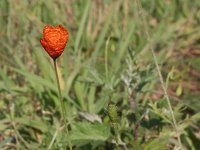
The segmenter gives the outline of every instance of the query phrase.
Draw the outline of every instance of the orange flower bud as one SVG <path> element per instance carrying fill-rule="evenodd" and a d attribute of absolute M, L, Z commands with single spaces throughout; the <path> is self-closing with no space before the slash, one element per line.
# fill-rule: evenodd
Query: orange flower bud
<path fill-rule="evenodd" d="M 47 53 L 48 53 L 51 58 L 55 59 L 61 55 L 64 50 L 65 47 L 68 40 L 68 32 L 63 26 L 59 25 L 55 27 L 53 27 L 49 25 L 48 25 L 44 27 L 43 32 L 43 38 L 40 39 L 40 42 L 43 47 Z"/>

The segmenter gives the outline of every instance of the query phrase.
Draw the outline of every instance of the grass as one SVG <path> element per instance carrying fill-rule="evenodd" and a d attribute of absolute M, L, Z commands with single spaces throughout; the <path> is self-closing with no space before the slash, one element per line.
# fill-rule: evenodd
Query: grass
<path fill-rule="evenodd" d="M 73 0 L 31 1 L 24 0 L 18 1 L 0 0 L 0 33 L 1 37 L 0 44 L 0 58 L 1 62 L 0 75 L 0 149 L 64 149 L 69 148 L 68 142 L 72 143 L 74 149 L 142 149 L 146 150 L 177 149 L 182 143 L 182 149 L 195 150 L 199 148 L 200 115 L 199 111 L 200 81 L 200 63 L 199 59 L 200 41 L 199 23 L 200 4 L 199 0 L 189 1 L 182 1 L 178 0 L 170 1 L 140 1 L 142 8 L 138 9 L 136 1 L 132 2 L 125 0 L 105 0 L 101 1 L 81 0 L 71 1 Z M 57 85 L 52 62 L 40 45 L 39 40 L 42 36 L 42 30 L 45 24 L 55 25 L 60 24 L 69 29 L 69 39 L 66 49 L 58 61 L 58 74 L 66 112 L 69 134 L 65 133 L 60 125 L 60 121 L 62 117 L 60 103 L 57 94 Z M 110 117 L 114 111 L 118 112 L 117 121 L 113 127 L 113 122 Z M 109 105 L 117 109 L 110 112 Z M 155 58 L 152 57 L 151 48 L 154 50 Z M 158 70 L 163 80 L 161 85 Z M 170 101 L 166 102 L 166 93 Z M 180 142 L 178 139 L 177 130 L 180 135 Z M 172 109 L 168 108 L 170 102 Z M 173 125 L 176 120 L 176 127 Z M 154 65 L 156 60 L 158 65 Z M 143 20 L 141 15 L 145 16 Z M 146 36 L 147 31 L 149 36 Z"/>

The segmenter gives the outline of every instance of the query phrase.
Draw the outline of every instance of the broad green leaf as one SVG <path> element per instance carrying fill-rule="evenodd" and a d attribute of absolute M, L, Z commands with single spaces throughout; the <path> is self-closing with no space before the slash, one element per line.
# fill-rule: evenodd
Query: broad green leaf
<path fill-rule="evenodd" d="M 110 127 L 108 125 L 97 123 L 92 124 L 87 122 L 79 122 L 81 123 L 76 123 L 72 125 L 72 131 L 70 133 L 70 139 L 75 143 L 84 142 L 89 142 L 89 143 L 97 141 L 106 141 L 109 137 L 111 135 L 110 132 Z"/>
<path fill-rule="evenodd" d="M 49 129 L 48 125 L 43 122 L 42 120 L 37 120 L 39 119 L 36 120 L 24 117 L 22 118 L 15 118 L 15 121 L 20 124 L 28 126 L 39 130 L 43 132 L 47 132 Z"/>

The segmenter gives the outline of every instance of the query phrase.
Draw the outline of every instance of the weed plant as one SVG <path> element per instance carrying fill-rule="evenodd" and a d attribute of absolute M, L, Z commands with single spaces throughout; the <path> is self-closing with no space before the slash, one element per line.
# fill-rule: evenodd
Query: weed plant
<path fill-rule="evenodd" d="M 200 0 L 167 0 L 163 1 L 159 0 L 92 0 L 0 0 L 0 126 L 0 149 L 4 150 L 11 149 L 17 149 L 44 150 L 48 149 L 63 150 L 69 148 L 69 140 L 74 150 L 102 150 L 106 149 L 153 150 L 200 150 L 200 143 L 200 53 Z M 39 41 L 42 35 L 42 29 L 47 24 L 53 25 L 61 24 L 69 30 L 69 41 L 62 55 L 57 61 L 58 76 L 60 80 L 61 92 L 66 110 L 67 123 L 69 134 L 65 134 L 65 132 L 60 124 L 61 114 L 53 65 L 52 61 L 42 48 Z"/>

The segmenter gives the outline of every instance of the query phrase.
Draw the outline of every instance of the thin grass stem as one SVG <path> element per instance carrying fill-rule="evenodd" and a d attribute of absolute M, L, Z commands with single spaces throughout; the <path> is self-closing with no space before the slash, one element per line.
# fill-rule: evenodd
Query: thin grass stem
<path fill-rule="evenodd" d="M 137 4 L 140 14 L 142 21 L 144 25 L 144 29 L 146 37 L 146 38 L 150 45 L 150 48 L 153 58 L 158 74 L 161 84 L 164 94 L 165 98 L 166 98 L 167 102 L 171 115 L 173 123 L 173 125 L 175 129 L 177 136 L 179 146 L 181 150 L 182 150 L 182 145 L 181 141 L 180 136 L 177 125 L 177 121 L 176 121 L 175 117 L 171 104 L 168 93 L 167 94 L 167 90 L 164 83 L 163 77 L 161 73 L 160 67 L 159 67 L 158 63 L 154 50 L 151 39 L 149 33 L 147 26 L 147 24 L 145 18 L 143 14 L 143 10 L 142 6 L 140 2 L 140 0 L 135 0 Z"/>
<path fill-rule="evenodd" d="M 13 110 L 10 110 L 10 117 L 11 123 L 13 127 L 14 131 L 16 135 L 16 140 L 19 145 L 19 142 L 17 138 L 19 138 L 19 139 L 24 145 L 27 149 L 30 149 L 29 145 L 26 140 L 22 137 L 17 129 L 15 122 L 15 116 Z"/>
<path fill-rule="evenodd" d="M 109 37 L 106 42 L 105 53 L 105 70 L 106 80 L 108 80 L 108 46 L 110 39 L 110 37 Z"/>

